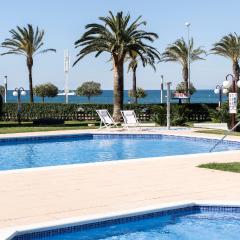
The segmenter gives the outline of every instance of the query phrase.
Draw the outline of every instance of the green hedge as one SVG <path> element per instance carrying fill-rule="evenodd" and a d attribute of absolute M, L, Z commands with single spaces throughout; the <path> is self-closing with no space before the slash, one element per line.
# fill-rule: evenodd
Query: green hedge
<path fill-rule="evenodd" d="M 3 98 L 1 94 L 0 95 L 0 117 L 2 114 L 3 102 Z"/>
<path fill-rule="evenodd" d="M 22 106 L 21 116 L 23 121 L 31 121 L 35 119 L 51 118 L 69 120 L 91 120 L 98 119 L 96 113 L 96 109 L 108 109 L 111 114 L 113 109 L 113 104 L 73 104 L 51 103 L 36 103 L 32 104 L 28 103 L 23 103 Z M 180 105 L 176 104 L 171 104 L 172 114 L 179 115 L 179 114 L 183 115 L 189 121 L 203 121 L 210 120 L 209 113 L 209 109 L 215 109 L 217 106 L 217 104 L 184 104 Z M 152 119 L 154 115 L 161 114 L 160 107 L 166 113 L 166 104 L 125 104 L 123 109 L 134 109 L 136 113 L 141 120 L 148 121 Z M 3 105 L 3 112 L 1 120 L 6 121 L 17 121 L 17 103 L 8 103 Z"/>

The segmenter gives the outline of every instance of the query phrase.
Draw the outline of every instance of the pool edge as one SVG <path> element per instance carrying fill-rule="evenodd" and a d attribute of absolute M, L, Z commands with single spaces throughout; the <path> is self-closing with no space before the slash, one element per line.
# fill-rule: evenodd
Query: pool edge
<path fill-rule="evenodd" d="M 169 210 L 175 210 L 188 207 L 200 206 L 201 207 L 207 206 L 216 207 L 240 207 L 240 202 L 232 202 L 212 201 L 214 202 L 208 201 L 188 201 L 184 202 L 180 202 L 168 204 L 163 204 L 134 209 L 129 211 L 121 211 L 104 214 L 94 215 L 82 217 L 66 218 L 59 220 L 52 221 L 31 225 L 26 225 L 21 227 L 15 228 L 10 228 L 4 229 L 0 231 L 0 240 L 11 240 L 15 237 L 19 235 L 35 232 L 41 232 L 61 228 L 77 226 L 91 223 L 95 223 L 104 221 L 109 220 L 116 220 L 122 218 L 134 216 L 140 216 L 146 214 L 164 211 Z"/>

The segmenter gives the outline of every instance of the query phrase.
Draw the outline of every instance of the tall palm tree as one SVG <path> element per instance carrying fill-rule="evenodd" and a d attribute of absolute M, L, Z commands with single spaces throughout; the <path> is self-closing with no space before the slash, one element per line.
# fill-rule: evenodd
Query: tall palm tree
<path fill-rule="evenodd" d="M 50 49 L 40 50 L 44 43 L 43 44 L 44 31 L 39 29 L 38 27 L 34 30 L 33 26 L 29 24 L 27 26 L 22 28 L 18 26 L 17 25 L 16 30 L 12 29 L 10 32 L 11 36 L 11 38 L 7 38 L 2 44 L 1 46 L 8 49 L 9 50 L 1 55 L 5 55 L 10 54 L 22 55 L 26 57 L 26 61 L 29 75 L 29 82 L 30 98 L 30 102 L 34 102 L 33 95 L 33 85 L 32 76 L 33 58 L 36 54 L 43 53 L 45 53 L 49 51 L 57 51 L 54 49 Z"/>
<path fill-rule="evenodd" d="M 182 74 L 183 80 L 185 84 L 185 91 L 187 94 L 189 89 L 188 82 L 188 70 L 189 72 L 188 65 L 188 45 L 182 37 L 181 39 L 177 39 L 173 44 L 170 44 L 162 55 L 162 57 L 161 61 L 168 62 L 176 62 L 181 64 L 182 66 Z M 194 49 L 194 44 L 193 37 L 190 41 L 190 62 L 193 62 L 199 60 L 206 60 L 201 56 L 207 53 L 200 47 Z"/>
<path fill-rule="evenodd" d="M 136 52 L 132 52 L 132 55 L 128 57 L 127 56 L 127 61 L 129 61 L 128 68 L 128 73 L 131 69 L 132 73 L 132 92 L 132 96 L 136 96 L 134 98 L 134 103 L 137 103 L 137 78 L 136 73 L 139 61 L 141 61 L 143 60 L 139 58 L 137 53 Z M 143 57 L 143 59 L 145 63 L 145 65 L 150 65 L 154 70 L 155 72 L 156 68 L 155 65 L 155 61 L 152 61 L 151 57 L 150 57 L 146 54 L 144 54 Z"/>
<path fill-rule="evenodd" d="M 140 21 L 141 17 L 139 17 L 130 24 L 130 14 L 124 15 L 123 12 L 119 12 L 114 16 L 112 12 L 109 12 L 109 16 L 99 18 L 101 22 L 100 24 L 94 23 L 86 25 L 86 32 L 82 35 L 80 39 L 75 42 L 75 48 L 82 48 L 77 55 L 77 59 L 74 64 L 74 65 L 87 55 L 96 51 L 95 57 L 98 57 L 101 53 L 106 52 L 110 54 L 110 57 L 113 63 L 114 81 L 114 107 L 113 116 L 116 121 L 119 121 L 121 117 L 120 111 L 123 107 L 124 71 L 124 62 L 127 55 L 131 57 L 133 51 L 137 53 L 143 64 L 145 66 L 143 55 L 147 53 L 151 60 L 159 59 L 159 53 L 155 48 L 145 43 L 147 41 L 152 42 L 159 36 L 155 33 L 147 32 L 141 29 L 141 25 L 146 25 L 146 22 Z"/>
<path fill-rule="evenodd" d="M 213 47 L 211 50 L 212 53 L 215 54 L 228 58 L 232 61 L 232 68 L 235 79 L 239 79 L 239 62 L 238 64 L 240 57 L 240 36 L 236 33 L 230 33 L 230 34 L 223 36 L 221 40 L 213 45 Z"/>

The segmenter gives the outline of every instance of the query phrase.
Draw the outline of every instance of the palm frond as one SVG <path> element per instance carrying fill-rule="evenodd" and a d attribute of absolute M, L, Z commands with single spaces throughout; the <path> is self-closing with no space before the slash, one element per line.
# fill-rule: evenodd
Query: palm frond
<path fill-rule="evenodd" d="M 121 12 L 119 12 L 115 15 L 110 11 L 108 16 L 99 18 L 101 23 L 92 23 L 85 26 L 86 31 L 75 43 L 75 48 L 81 48 L 77 55 L 77 58 L 74 65 L 87 55 L 96 52 L 95 56 L 98 57 L 102 52 L 106 52 L 110 53 L 112 59 L 118 59 L 118 61 L 124 61 L 127 55 L 130 56 L 133 51 L 137 54 L 139 58 L 143 65 L 146 65 L 146 60 L 143 59 L 147 57 L 152 60 L 156 58 L 160 60 L 160 55 L 158 51 L 153 47 L 145 43 L 148 42 L 152 42 L 159 37 L 156 33 L 144 31 L 141 27 L 146 25 L 147 22 L 141 21 L 141 16 L 139 17 L 131 23 L 130 22 L 131 18 L 129 14 L 125 15 Z"/>
<path fill-rule="evenodd" d="M 10 30 L 11 38 L 7 38 L 0 46 L 9 50 L 1 55 L 12 54 L 24 55 L 27 57 L 32 57 L 37 54 L 40 53 L 45 53 L 49 51 L 55 51 L 57 50 L 51 48 L 39 51 L 42 47 L 44 45 L 43 40 L 44 34 L 44 30 L 39 30 L 38 26 L 34 31 L 33 25 L 29 24 L 25 27 L 22 27 L 18 26 L 14 29 Z"/>

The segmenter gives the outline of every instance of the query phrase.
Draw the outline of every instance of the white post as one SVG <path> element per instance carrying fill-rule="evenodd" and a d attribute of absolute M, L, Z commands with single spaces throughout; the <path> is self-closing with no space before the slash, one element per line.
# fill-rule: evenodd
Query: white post
<path fill-rule="evenodd" d="M 163 102 L 163 92 L 164 88 L 163 75 L 161 75 L 161 105 Z"/>
<path fill-rule="evenodd" d="M 186 27 L 187 25 L 187 30 L 188 46 L 188 95 L 190 92 L 190 59 L 191 61 L 190 57 L 191 59 L 190 52 L 190 28 L 191 24 L 188 22 L 185 23 Z"/>
<path fill-rule="evenodd" d="M 5 103 L 7 103 L 7 76 L 5 76 L 5 83 L 4 87 L 5 91 L 4 93 L 5 97 Z"/>
<path fill-rule="evenodd" d="M 170 94 L 170 90 L 171 82 L 167 82 L 167 129 L 170 130 L 170 98 L 171 98 Z"/>
<path fill-rule="evenodd" d="M 68 88 L 69 80 L 69 75 L 70 61 L 69 52 L 70 51 L 66 50 L 64 52 L 64 64 L 65 80 L 65 86 L 64 90 L 65 94 L 65 98 L 66 104 L 68 104 L 68 100 L 69 86 Z"/>

